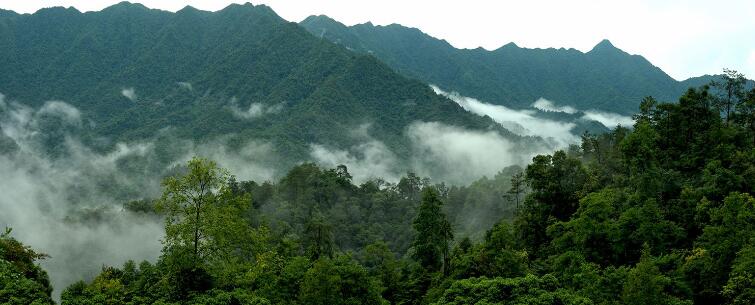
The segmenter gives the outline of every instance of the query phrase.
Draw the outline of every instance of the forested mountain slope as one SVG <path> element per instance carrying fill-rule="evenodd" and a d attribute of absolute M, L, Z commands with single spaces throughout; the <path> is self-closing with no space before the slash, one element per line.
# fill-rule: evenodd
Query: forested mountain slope
<path fill-rule="evenodd" d="M 37 106 L 48 100 L 63 100 L 81 111 L 89 137 L 105 143 L 151 137 L 162 130 L 169 130 L 177 136 L 198 140 L 231 134 L 240 139 L 251 138 L 270 141 L 287 157 L 295 158 L 306 154 L 310 142 L 346 146 L 355 141 L 345 132 L 370 123 L 370 133 L 399 154 L 406 154 L 407 139 L 402 135 L 407 125 L 416 121 L 432 121 L 479 130 L 491 128 L 514 138 L 491 120 L 467 112 L 454 103 L 433 93 L 425 84 L 401 76 L 371 56 L 360 55 L 335 44 L 316 38 L 295 23 L 290 23 L 277 16 L 268 6 L 232 5 L 217 12 L 206 12 L 187 7 L 175 13 L 150 9 L 138 4 L 124 2 L 97 12 L 82 13 L 72 8 L 51 8 L 23 15 L 4 10 L 0 16 L 0 91 L 9 100 Z"/>
<path fill-rule="evenodd" d="M 734 111 L 723 117 L 717 99 L 706 88 L 689 90 L 675 103 L 660 103 L 650 97 L 643 101 L 633 129 L 619 128 L 598 136 L 584 136 L 582 146 L 535 157 L 526 168 L 510 168 L 491 180 L 484 178 L 467 187 L 449 187 L 409 174 L 394 185 L 377 179 L 356 186 L 345 166 L 325 170 L 313 164 L 298 165 L 277 182 L 237 181 L 209 159 L 193 158 L 179 173 L 164 180 L 162 197 L 126 203 L 123 212 L 149 217 L 164 216 L 165 237 L 160 259 L 104 266 L 96 277 L 72 284 L 62 292 L 62 304 L 302 304 L 434 304 L 438 305 L 503 304 L 697 305 L 752 304 L 755 300 L 755 200 L 753 196 L 755 177 L 755 89 L 745 92 L 737 85 Z M 35 262 L 44 258 L 7 234 L 0 234 L 0 285 L 0 302 L 6 304 L 51 304 L 49 281 Z M 200 197 L 181 196 L 186 192 Z"/>
<path fill-rule="evenodd" d="M 348 27 L 326 16 L 311 16 L 299 23 L 315 35 L 340 44 L 359 52 L 372 54 L 403 74 L 491 103 L 517 108 L 526 108 L 540 97 L 580 109 L 593 109 L 630 114 L 635 112 L 642 98 L 649 95 L 663 101 L 673 101 L 688 88 L 703 85 L 698 77 L 680 82 L 675 80 L 641 56 L 629 54 L 617 48 L 607 40 L 603 40 L 590 51 L 585 53 L 574 49 L 526 49 L 510 43 L 492 51 L 481 49 L 457 49 L 445 41 L 430 36 L 417 29 L 395 24 L 384 26 L 375 26 L 371 23 L 359 24 Z"/>

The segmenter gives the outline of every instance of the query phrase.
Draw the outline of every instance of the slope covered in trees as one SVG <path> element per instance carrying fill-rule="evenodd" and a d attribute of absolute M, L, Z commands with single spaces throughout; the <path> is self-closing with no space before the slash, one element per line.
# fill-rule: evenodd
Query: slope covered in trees
<path fill-rule="evenodd" d="M 639 55 L 631 55 L 617 48 L 607 40 L 598 43 L 591 51 L 584 53 L 574 49 L 526 49 L 510 43 L 492 51 L 481 49 L 457 49 L 445 41 L 430 36 L 417 29 L 395 24 L 384 26 L 375 26 L 370 23 L 360 24 L 348 27 L 326 16 L 311 16 L 299 23 L 315 35 L 345 46 L 358 52 L 372 54 L 401 73 L 450 90 L 491 103 L 517 108 L 526 108 L 542 97 L 562 105 L 568 105 L 582 110 L 592 109 L 629 114 L 635 113 L 642 97 L 650 95 L 661 101 L 668 102 L 673 101 L 688 88 L 703 85 L 714 77 L 693 78 L 682 82 L 677 81 Z"/>
<path fill-rule="evenodd" d="M 403 133 L 408 124 L 417 121 L 432 121 L 479 130 L 493 129 L 515 138 L 489 119 L 470 114 L 454 103 L 436 95 L 423 83 L 400 76 L 373 57 L 353 53 L 340 46 L 318 39 L 296 24 L 285 21 L 264 5 L 232 5 L 217 12 L 206 12 L 187 7 L 175 13 L 149 9 L 141 5 L 124 2 L 99 11 L 82 13 L 72 8 L 54 7 L 23 15 L 4 10 L 0 17 L 0 90 L 9 101 L 19 101 L 34 107 L 50 100 L 61 100 L 79 109 L 91 143 L 106 145 L 113 142 L 148 138 L 160 133 L 171 132 L 177 137 L 198 140 L 229 136 L 239 142 L 250 138 L 272 142 L 284 157 L 296 159 L 307 154 L 310 142 L 348 147 L 358 141 L 344 132 L 371 123 L 371 135 L 379 139 L 400 155 L 406 155 L 408 145 Z"/>
<path fill-rule="evenodd" d="M 634 129 L 619 128 L 608 134 L 584 137 L 581 146 L 536 157 L 523 171 L 513 168 L 491 183 L 500 187 L 484 191 L 488 179 L 477 181 L 478 186 L 448 188 L 410 174 L 394 185 L 376 180 L 355 186 L 346 167 L 323 170 L 312 164 L 301 164 L 275 184 L 236 180 L 212 161 L 194 158 L 180 173 L 165 180 L 161 199 L 126 205 L 127 209 L 164 215 L 166 235 L 161 258 L 155 262 L 127 262 L 121 267 L 105 267 L 95 279 L 66 287 L 62 297 L 63 304 L 554 304 L 753 304 L 755 293 L 755 197 L 755 115 L 755 90 L 744 92 L 742 79 L 731 73 L 725 86 L 733 95 L 711 95 L 708 88 L 690 89 L 674 104 L 659 103 L 651 97 L 643 99 Z M 496 217 L 479 236 L 461 232 L 469 210 L 487 195 L 493 195 L 492 205 L 481 208 Z M 728 105 L 734 110 L 722 116 Z"/>

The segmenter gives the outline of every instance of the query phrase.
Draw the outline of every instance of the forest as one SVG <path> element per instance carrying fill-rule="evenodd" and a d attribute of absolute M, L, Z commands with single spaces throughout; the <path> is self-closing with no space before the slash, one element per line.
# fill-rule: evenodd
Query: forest
<path fill-rule="evenodd" d="M 746 89 L 743 75 L 728 70 L 723 82 L 688 90 L 676 103 L 660 103 L 651 97 L 643 98 L 632 129 L 620 127 L 601 135 L 584 134 L 581 144 L 547 155 L 538 155 L 524 168 L 512 167 L 463 187 L 449 186 L 409 173 L 395 184 L 375 179 L 356 185 L 346 167 L 323 168 L 311 163 L 298 164 L 277 182 L 240 181 L 213 161 L 197 156 L 162 181 L 162 197 L 128 202 L 122 209 L 164 220 L 163 249 L 157 261 L 127 261 L 118 266 L 103 266 L 98 276 L 63 287 L 60 304 L 545 304 L 755 304 L 755 106 L 755 89 Z M 13 237 L 9 227 L 0 236 L 0 304 L 53 304 L 51 283 L 39 263 L 48 258 Z"/>

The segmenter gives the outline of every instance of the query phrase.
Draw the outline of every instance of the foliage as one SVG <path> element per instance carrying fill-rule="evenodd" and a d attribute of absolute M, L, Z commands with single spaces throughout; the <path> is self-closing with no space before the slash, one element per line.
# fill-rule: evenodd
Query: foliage
<path fill-rule="evenodd" d="M 70 285 L 62 294 L 62 304 L 605 304 L 751 304 L 754 296 L 755 176 L 755 136 L 739 107 L 734 107 L 729 120 L 707 87 L 689 90 L 677 104 L 664 104 L 645 97 L 633 131 L 621 127 L 605 135 L 584 135 L 582 146 L 535 157 L 525 169 L 509 168 L 491 179 L 483 178 L 467 186 L 445 186 L 409 173 L 395 184 L 376 179 L 355 186 L 345 165 L 329 170 L 310 163 L 299 164 L 278 182 L 237 181 L 208 159 L 196 158 L 189 161 L 185 171 L 165 179 L 157 206 L 165 219 L 166 238 L 163 254 L 154 264 L 127 262 L 120 268 L 105 266 L 93 280 Z M 50 288 L 45 273 L 33 262 L 43 257 L 5 234 L 0 241 L 0 298 L 7 302 L 48 304 Z M 498 219 L 480 233 L 469 216 L 488 214 L 481 222 Z M 752 91 L 735 93 L 740 104 L 755 95 Z M 147 201 L 129 204 L 135 211 L 149 211 Z M 511 195 L 522 196 L 519 208 Z M 452 234 L 461 227 L 465 234 Z M 142 216 L 157 217 L 151 211 Z"/>
<path fill-rule="evenodd" d="M 44 254 L 38 253 L 10 236 L 11 230 L 7 228 L 4 233 L 0 233 L 0 303 L 11 305 L 23 305 L 30 304 L 35 305 L 54 304 L 51 298 L 52 287 L 45 271 L 40 268 L 35 262 L 48 257 Z"/>

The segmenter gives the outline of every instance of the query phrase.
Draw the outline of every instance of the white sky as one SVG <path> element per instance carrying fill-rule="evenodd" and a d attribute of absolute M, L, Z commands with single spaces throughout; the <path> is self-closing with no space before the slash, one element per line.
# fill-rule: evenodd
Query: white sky
<path fill-rule="evenodd" d="M 418 28 L 435 37 L 445 39 L 458 48 L 475 48 L 481 46 L 490 50 L 512 41 L 521 47 L 537 48 L 562 47 L 588 51 L 602 39 L 607 38 L 616 46 L 632 54 L 642 55 L 676 79 L 683 79 L 704 74 L 720 73 L 725 66 L 744 73 L 750 78 L 755 78 L 755 0 L 629 0 L 625 1 L 605 0 L 517 0 L 412 1 L 408 0 L 253 0 L 254 4 L 266 3 L 285 19 L 297 22 L 312 14 L 325 14 L 348 25 L 370 21 L 377 25 L 395 23 Z M 120 1 L 114 0 L 0 0 L 0 8 L 26 13 L 31 13 L 42 7 L 59 6 L 73 6 L 82 11 L 98 10 Z M 241 3 L 246 1 L 208 0 L 133 0 L 149 7 L 173 11 L 189 5 L 205 10 L 219 10 L 233 2 Z"/>

